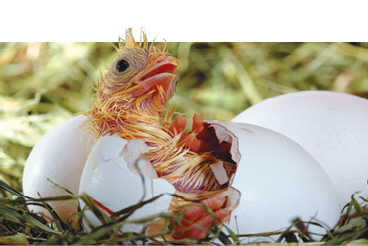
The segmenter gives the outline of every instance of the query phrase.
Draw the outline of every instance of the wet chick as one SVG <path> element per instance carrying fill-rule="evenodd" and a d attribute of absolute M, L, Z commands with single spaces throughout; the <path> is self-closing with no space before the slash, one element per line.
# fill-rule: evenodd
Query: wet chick
<path fill-rule="evenodd" d="M 125 140 L 142 139 L 150 150 L 149 160 L 159 177 L 168 180 L 176 189 L 178 194 L 188 199 L 203 200 L 205 204 L 216 204 L 210 208 L 218 215 L 217 225 L 224 219 L 228 218 L 233 207 L 227 204 L 229 194 L 230 181 L 236 170 L 236 163 L 231 159 L 229 142 L 219 142 L 214 131 L 199 115 L 195 115 L 192 130 L 185 133 L 186 119 L 180 113 L 173 119 L 175 112 L 175 107 L 170 110 L 165 107 L 168 100 L 173 96 L 179 79 L 178 70 L 178 60 L 164 50 L 160 50 L 151 45 L 149 48 L 144 30 L 140 33 L 144 41 L 137 44 L 134 39 L 131 30 L 127 28 L 125 41 L 118 44 L 117 54 L 107 68 L 107 73 L 101 73 L 101 80 L 96 88 L 96 100 L 91 109 L 84 114 L 89 118 L 82 127 L 87 127 L 91 129 L 95 138 L 106 135 L 118 135 Z M 204 214 L 197 209 L 191 210 L 191 207 L 177 208 L 178 204 L 188 203 L 184 201 L 176 201 L 177 205 L 173 205 L 173 214 L 184 210 L 188 212 L 185 218 L 187 224 L 200 224 L 204 230 L 208 229 L 214 219 L 208 214 Z M 216 163 L 222 163 L 222 167 L 228 177 L 225 181 L 219 182 L 211 166 Z M 205 234 L 198 232 L 198 228 L 191 228 L 184 232 L 173 234 L 177 238 L 190 237 L 204 237 Z M 184 224 L 180 228 L 189 227 Z"/>

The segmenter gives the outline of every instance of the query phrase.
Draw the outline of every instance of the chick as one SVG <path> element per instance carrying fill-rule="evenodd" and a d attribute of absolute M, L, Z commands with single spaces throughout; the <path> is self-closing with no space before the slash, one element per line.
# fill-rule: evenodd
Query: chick
<path fill-rule="evenodd" d="M 229 142 L 219 142 L 214 131 L 199 115 L 195 115 L 192 131 L 188 132 L 184 131 L 187 122 L 183 115 L 179 114 L 173 119 L 175 112 L 175 106 L 170 110 L 166 108 L 167 101 L 173 96 L 179 79 L 178 70 L 178 60 L 170 56 L 167 51 L 158 49 L 152 45 L 148 47 L 146 35 L 142 29 L 143 42 L 137 45 L 130 29 L 126 29 L 125 43 L 119 42 L 117 54 L 108 67 L 105 74 L 101 73 L 101 80 L 96 89 L 96 100 L 91 109 L 84 114 L 89 118 L 83 125 L 90 128 L 95 138 L 106 135 L 116 134 L 125 140 L 143 139 L 150 150 L 149 159 L 159 178 L 167 179 L 176 189 L 177 194 L 187 199 L 201 200 L 206 204 L 215 204 L 210 207 L 220 219 L 216 223 L 220 224 L 223 219 L 228 218 L 233 207 L 229 207 L 227 200 L 229 195 L 230 181 L 236 170 L 236 163 L 231 159 Z M 191 221 L 187 225 L 195 223 L 199 224 L 207 230 L 214 220 L 209 214 L 204 214 L 197 209 L 192 210 L 191 206 L 179 209 L 174 205 L 172 211 L 176 213 L 183 210 L 188 212 L 184 219 Z M 216 163 L 221 163 L 229 179 L 224 182 L 219 182 L 210 166 Z M 173 236 L 177 238 L 190 237 L 204 237 L 203 230 L 199 233 L 197 228 L 191 228 L 184 233 L 180 231 Z M 183 200 L 178 200 L 176 204 L 187 203 Z"/>

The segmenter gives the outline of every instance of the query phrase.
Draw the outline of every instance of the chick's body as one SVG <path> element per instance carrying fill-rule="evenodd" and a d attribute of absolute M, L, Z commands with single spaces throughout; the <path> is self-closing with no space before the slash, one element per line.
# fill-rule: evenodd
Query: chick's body
<path fill-rule="evenodd" d="M 117 134 L 122 138 L 127 140 L 138 139 L 143 139 L 150 150 L 149 160 L 160 178 L 166 179 L 175 186 L 177 193 L 185 197 L 195 199 L 205 199 L 226 190 L 229 186 L 229 182 L 220 185 L 210 167 L 211 164 L 222 161 L 227 174 L 231 177 L 235 172 L 235 165 L 228 158 L 224 161 L 212 152 L 205 151 L 208 146 L 204 142 L 206 137 L 199 140 L 195 137 L 199 134 L 208 135 L 210 129 L 204 129 L 201 119 L 196 121 L 199 125 L 190 133 L 183 132 L 187 121 L 182 115 L 178 115 L 173 121 L 172 119 L 176 108 L 169 110 L 165 108 L 166 102 L 173 96 L 179 76 L 177 71 L 178 61 L 163 51 L 157 49 L 152 45 L 148 48 L 146 37 L 143 31 L 144 43 L 139 45 L 135 42 L 130 29 L 126 31 L 125 44 L 119 43 L 118 53 L 108 67 L 106 75 L 101 75 L 101 80 L 97 88 L 95 88 L 97 98 L 91 109 L 84 114 L 89 118 L 83 125 L 91 129 L 96 139 L 101 136 Z M 195 152 L 191 147 L 193 143 L 202 142 L 199 147 Z"/>

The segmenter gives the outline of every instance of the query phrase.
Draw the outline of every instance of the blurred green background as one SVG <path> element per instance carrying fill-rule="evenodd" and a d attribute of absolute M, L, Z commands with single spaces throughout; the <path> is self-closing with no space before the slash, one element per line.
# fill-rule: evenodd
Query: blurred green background
<path fill-rule="evenodd" d="M 179 73 L 181 77 L 175 96 L 169 101 L 169 106 L 175 104 L 179 105 L 178 111 L 186 114 L 190 127 L 193 114 L 197 112 L 208 120 L 228 121 L 250 106 L 270 97 L 297 91 L 310 90 L 329 90 L 349 93 L 368 98 L 368 43 L 168 43 L 167 46 L 171 54 L 181 61 Z M 0 146 L 1 178 L 20 191 L 23 166 L 32 148 L 47 131 L 76 113 L 88 110 L 93 102 L 92 96 L 94 92 L 91 87 L 99 77 L 102 61 L 108 64 L 117 51 L 108 43 L 0 43 Z M 157 47 L 162 48 L 164 43 L 156 43 Z"/>

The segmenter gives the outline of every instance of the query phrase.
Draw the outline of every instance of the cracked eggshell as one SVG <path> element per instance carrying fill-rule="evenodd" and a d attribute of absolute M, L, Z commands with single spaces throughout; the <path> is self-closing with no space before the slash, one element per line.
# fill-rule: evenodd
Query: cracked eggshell
<path fill-rule="evenodd" d="M 368 197 L 367 185 L 368 171 L 368 100 L 352 95 L 341 93 L 325 91 L 306 91 L 282 95 L 274 98 L 268 99 L 251 107 L 243 112 L 232 120 L 236 122 L 242 122 L 261 126 L 278 132 L 290 138 L 299 144 L 304 148 L 319 162 L 331 179 L 335 186 L 339 196 L 341 208 L 351 200 L 351 195 L 358 191 L 362 192 L 358 196 Z"/>
<path fill-rule="evenodd" d="M 38 192 L 43 197 L 70 195 L 65 191 L 54 186 L 48 179 L 59 185 L 68 189 L 77 195 L 78 191 L 80 178 L 82 174 L 83 168 L 88 156 L 89 149 L 92 145 L 94 140 L 87 131 L 79 132 L 78 127 L 88 118 L 83 115 L 78 115 L 67 120 L 58 125 L 45 134 L 37 143 L 31 152 L 27 160 L 23 173 L 23 189 L 24 195 L 36 198 L 39 197 Z M 72 205 L 68 205 L 59 207 L 55 210 L 61 218 L 65 218 L 72 214 L 77 212 L 77 207 Z M 52 218 L 48 211 L 38 206 L 29 205 L 29 209 L 35 212 L 43 212 L 48 219 Z M 47 202 L 54 208 L 68 202 L 76 202 L 75 199 L 70 201 L 53 201 Z"/>
<path fill-rule="evenodd" d="M 298 217 L 304 221 L 309 221 L 315 216 L 316 220 L 322 223 L 331 229 L 335 227 L 340 217 L 340 207 L 336 190 L 328 176 L 314 158 L 295 142 L 288 138 L 278 133 L 262 127 L 243 123 L 225 122 L 212 123 L 215 128 L 224 127 L 237 137 L 240 159 L 233 181 L 232 187 L 240 191 L 241 195 L 238 207 L 232 212 L 230 220 L 230 227 L 235 233 L 246 234 L 269 232 L 287 228 L 292 224 L 292 220 Z M 314 232 L 325 233 L 324 229 L 310 225 L 310 231 Z M 235 159 L 239 157 L 235 155 Z"/>
<path fill-rule="evenodd" d="M 141 155 L 150 151 L 143 140 L 133 140 L 127 141 L 115 135 L 100 137 L 97 141 L 91 151 L 83 171 L 79 189 L 79 194 L 85 193 L 101 204 L 99 207 L 108 214 L 126 208 L 139 202 L 143 196 L 145 189 L 146 193 L 144 200 L 147 200 L 155 196 L 162 194 L 175 194 L 175 188 L 168 182 L 162 179 L 158 179 L 155 171 L 147 159 L 138 159 L 138 165 L 144 177 L 145 185 L 143 188 L 142 178 L 134 167 L 135 160 Z M 164 195 L 155 201 L 144 206 L 133 213 L 127 220 L 139 219 L 161 212 L 167 212 L 171 202 L 172 196 L 168 195 Z M 122 227 L 123 231 L 139 232 L 143 229 L 144 225 L 140 224 L 129 224 Z M 88 220 L 95 226 L 101 225 L 99 221 L 92 212 L 87 210 L 85 214 Z M 90 229 L 86 223 L 83 223 L 88 231 Z M 82 210 L 85 205 L 81 199 Z"/>

